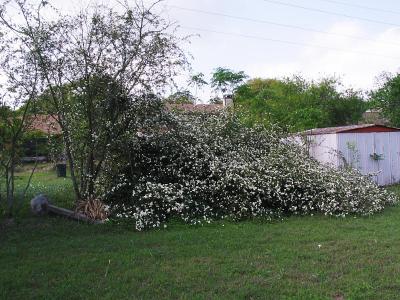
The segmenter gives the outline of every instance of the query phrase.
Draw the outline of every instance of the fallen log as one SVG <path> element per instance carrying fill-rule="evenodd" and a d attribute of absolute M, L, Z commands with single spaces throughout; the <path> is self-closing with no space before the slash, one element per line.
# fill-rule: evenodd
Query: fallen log
<path fill-rule="evenodd" d="M 40 194 L 31 200 L 31 204 L 32 212 L 36 215 L 53 214 L 75 220 L 95 224 L 103 224 L 104 221 L 92 219 L 81 213 L 51 205 L 46 195 Z"/>
<path fill-rule="evenodd" d="M 48 204 L 47 208 L 47 212 L 50 213 L 68 218 L 79 221 L 88 222 L 86 223 L 100 224 L 104 223 L 104 221 L 96 220 L 89 218 L 85 215 L 74 211 Z"/>

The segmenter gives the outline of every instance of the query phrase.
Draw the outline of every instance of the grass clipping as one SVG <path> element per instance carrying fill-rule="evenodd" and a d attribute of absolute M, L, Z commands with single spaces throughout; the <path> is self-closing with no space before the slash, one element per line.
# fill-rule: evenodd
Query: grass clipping
<path fill-rule="evenodd" d="M 76 212 L 86 215 L 89 218 L 93 220 L 98 220 L 103 221 L 107 219 L 108 215 L 108 211 L 107 207 L 101 200 L 97 199 L 90 199 L 86 200 L 83 200 L 78 202 L 76 209 Z"/>

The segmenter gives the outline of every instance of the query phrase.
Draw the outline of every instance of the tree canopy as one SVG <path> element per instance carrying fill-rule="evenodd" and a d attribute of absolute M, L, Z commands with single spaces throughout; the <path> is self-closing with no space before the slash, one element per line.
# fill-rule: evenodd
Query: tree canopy
<path fill-rule="evenodd" d="M 370 98 L 373 106 L 382 109 L 383 114 L 390 122 L 392 126 L 400 127 L 400 74 L 383 74 L 381 77 L 381 86 L 375 91 L 371 92 Z"/>
<path fill-rule="evenodd" d="M 191 92 L 187 90 L 182 90 L 184 91 L 178 91 L 169 96 L 165 99 L 165 102 L 169 103 L 178 104 L 194 104 L 196 99 L 191 93 Z"/>
<path fill-rule="evenodd" d="M 352 90 L 339 91 L 338 87 L 340 83 L 337 79 L 327 78 L 317 82 L 313 81 L 308 81 L 300 77 L 281 79 L 265 79 L 257 78 L 249 80 L 246 84 L 241 85 L 236 91 L 235 96 L 235 103 L 245 110 L 249 112 L 248 117 L 250 122 L 267 122 L 276 123 L 287 128 L 292 131 L 299 131 L 312 128 L 345 125 L 357 123 L 362 118 L 362 114 L 365 110 L 367 105 L 359 92 Z"/>
<path fill-rule="evenodd" d="M 161 93 L 187 65 L 186 55 L 181 48 L 182 38 L 175 35 L 175 25 L 156 13 L 154 8 L 159 0 L 147 6 L 141 1 L 120 1 L 116 6 L 94 5 L 76 14 L 72 14 L 56 11 L 46 0 L 38 1 L 36 7 L 25 0 L 9 0 L 0 5 L 0 30 L 3 34 L 0 45 L 4 49 L 14 47 L 2 53 L 4 63 L 10 58 L 14 60 L 9 69 L 10 78 L 22 78 L 11 87 L 23 91 L 36 84 L 35 93 L 39 110 L 53 113 L 61 128 L 69 167 L 77 200 L 84 200 L 96 197 L 96 179 L 103 170 L 104 160 L 108 159 L 108 152 L 113 143 L 137 125 L 138 102 L 149 108 L 156 97 L 148 96 Z M 21 18 L 13 18 L 11 11 L 16 11 L 20 14 Z"/>
<path fill-rule="evenodd" d="M 244 81 L 248 76 L 242 71 L 236 72 L 230 69 L 219 67 L 215 69 L 212 75 L 211 82 L 211 86 L 214 90 L 218 92 L 222 92 L 222 94 L 226 94 L 226 93 L 230 94 L 234 92 L 237 87 L 244 82 Z"/>

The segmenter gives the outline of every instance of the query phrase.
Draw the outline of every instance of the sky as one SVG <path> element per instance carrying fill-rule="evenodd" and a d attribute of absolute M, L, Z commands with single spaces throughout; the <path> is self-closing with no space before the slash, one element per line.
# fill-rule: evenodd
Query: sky
<path fill-rule="evenodd" d="M 370 0 L 187 0 L 163 0 L 157 8 L 164 17 L 176 22 L 180 26 L 178 32 L 182 36 L 191 34 L 190 43 L 183 44 L 183 48 L 192 55 L 191 64 L 193 73 L 203 72 L 208 80 L 215 67 L 225 67 L 237 71 L 244 71 L 249 77 L 276 78 L 297 75 L 316 80 L 328 76 L 341 77 L 345 87 L 369 90 L 377 87 L 377 77 L 384 72 L 396 72 L 400 70 L 400 1 L 390 0 L 375 1 Z M 90 2 L 83 0 L 53 0 L 54 5 L 69 11 Z M 208 88 L 198 94 L 206 102 L 212 94 Z M 189 74 L 184 74 L 177 80 L 180 85 L 185 86 Z M 152 0 L 142 0 L 148 3 Z"/>
<path fill-rule="evenodd" d="M 398 72 L 400 65 L 400 1 L 385 0 L 379 1 L 342 0 L 332 1 L 310 0 L 281 0 L 277 1 L 251 0 L 168 0 L 167 10 L 170 18 L 177 20 L 182 27 L 181 31 L 185 33 L 197 33 L 201 36 L 192 39 L 192 44 L 188 46 L 194 57 L 192 69 L 209 75 L 215 67 L 220 66 L 243 71 L 251 77 L 274 78 L 300 74 L 307 78 L 316 80 L 325 76 L 339 76 L 346 87 L 368 90 L 376 87 L 377 76 L 384 72 Z M 364 6 L 371 9 L 359 7 Z"/>

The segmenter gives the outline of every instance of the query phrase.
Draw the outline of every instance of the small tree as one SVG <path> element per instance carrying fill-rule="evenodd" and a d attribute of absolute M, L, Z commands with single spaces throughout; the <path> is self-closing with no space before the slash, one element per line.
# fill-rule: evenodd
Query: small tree
<path fill-rule="evenodd" d="M 37 95 L 39 81 L 38 62 L 34 56 L 29 53 L 30 46 L 28 41 L 24 40 L 22 43 L 18 43 L 18 38 L 4 28 L 1 28 L 0 51 L 0 77 L 4 83 L 1 87 L 0 108 L 0 204 L 2 204 L 3 196 L 7 203 L 6 208 L 7 215 L 11 216 L 15 205 L 15 172 L 22 140 L 31 120 L 28 114 L 31 104 Z M 3 11 L 0 7 L 0 19 Z M 1 185 L 4 185 L 4 193 L 1 188 Z M 30 179 L 27 186 L 25 193 L 29 185 Z"/>
<path fill-rule="evenodd" d="M 3 119 L 0 123 L 0 176 L 1 180 L 0 185 L 0 205 L 3 204 L 3 196 L 5 196 L 6 204 L 6 214 L 11 218 L 15 204 L 15 170 L 19 160 L 19 154 L 23 137 L 26 132 L 27 119 L 25 115 L 21 115 L 12 110 L 6 110 L 0 109 L 0 119 Z M 4 193 L 1 187 L 3 184 L 5 188 Z"/>
<path fill-rule="evenodd" d="M 37 61 L 40 78 L 41 91 L 47 93 L 51 111 L 61 128 L 75 193 L 77 200 L 96 197 L 96 180 L 103 168 L 109 149 L 113 142 L 129 131 L 134 133 L 138 99 L 143 99 L 142 95 L 160 91 L 173 80 L 178 70 L 187 64 L 186 58 L 179 45 L 182 40 L 174 36 L 174 27 L 152 11 L 157 2 L 147 7 L 139 1 L 135 1 L 132 6 L 126 1 L 120 2 L 120 7 L 113 9 L 103 5 L 82 11 L 76 15 L 66 15 L 56 11 L 58 19 L 46 19 L 42 10 L 56 10 L 43 0 L 35 8 L 25 0 L 5 1 L 0 10 L 2 30 L 8 32 L 7 41 L 13 38 L 16 46 L 27 45 L 29 51 L 21 58 L 25 63 L 30 64 L 29 57 Z M 15 6 L 23 17 L 23 23 L 14 22 L 8 13 L 11 6 Z"/>
<path fill-rule="evenodd" d="M 241 85 L 248 76 L 242 71 L 236 72 L 232 70 L 226 68 L 218 67 L 212 75 L 211 83 L 211 87 L 217 92 L 221 92 L 223 97 L 226 94 L 232 94 L 239 85 Z"/>
<path fill-rule="evenodd" d="M 202 73 L 199 73 L 192 75 L 189 80 L 188 83 L 189 86 L 193 86 L 195 89 L 195 100 L 196 102 L 198 91 L 198 90 L 202 88 L 206 85 L 208 85 L 208 83 L 204 78 L 204 74 Z"/>

